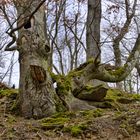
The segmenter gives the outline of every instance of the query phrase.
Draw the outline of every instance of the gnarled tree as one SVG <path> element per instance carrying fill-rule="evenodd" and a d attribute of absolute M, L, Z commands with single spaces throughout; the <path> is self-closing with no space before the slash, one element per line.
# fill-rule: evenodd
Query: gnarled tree
<path fill-rule="evenodd" d="M 139 35 L 134 47 L 125 65 L 117 69 L 110 70 L 106 65 L 101 64 L 95 59 L 88 61 L 73 71 L 69 72 L 68 76 L 57 76 L 53 74 L 51 75 L 49 71 L 48 64 L 48 55 L 50 48 L 46 40 L 46 36 L 45 23 L 44 19 L 45 13 L 44 4 L 45 0 L 42 1 L 38 0 L 26 0 L 22 1 L 14 1 L 17 11 L 17 27 L 13 29 L 13 26 L 10 26 L 11 30 L 7 33 L 12 37 L 12 40 L 7 46 L 5 50 L 10 51 L 17 49 L 19 53 L 20 73 L 19 99 L 18 102 L 20 106 L 20 110 L 23 116 L 30 118 L 32 117 L 37 118 L 48 116 L 58 111 L 71 110 L 75 110 L 92 109 L 95 107 L 88 105 L 87 101 L 82 101 L 86 99 L 95 100 L 101 100 L 107 94 L 101 94 L 107 92 L 107 88 L 101 85 L 94 87 L 88 87 L 87 83 L 93 79 L 98 79 L 107 82 L 118 82 L 124 79 L 130 72 L 134 67 L 136 63 L 140 53 L 140 35 Z M 55 90 L 53 86 L 53 82 L 57 82 L 57 89 Z M 11 47 L 14 42 L 17 42 L 17 46 Z M 14 31 L 18 31 L 18 36 L 17 38 Z M 99 98 L 95 98 L 95 94 Z"/>

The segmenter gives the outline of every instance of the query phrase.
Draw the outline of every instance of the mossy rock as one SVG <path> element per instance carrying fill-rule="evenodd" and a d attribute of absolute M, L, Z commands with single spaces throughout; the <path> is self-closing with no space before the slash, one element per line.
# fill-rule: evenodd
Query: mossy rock
<path fill-rule="evenodd" d="M 103 101 L 105 96 L 106 96 L 107 92 L 108 89 L 102 85 L 100 85 L 95 87 L 91 86 L 86 86 L 81 89 L 80 88 L 77 92 L 76 89 L 74 92 L 76 93 L 73 93 L 76 97 L 83 100 L 92 101 Z"/>

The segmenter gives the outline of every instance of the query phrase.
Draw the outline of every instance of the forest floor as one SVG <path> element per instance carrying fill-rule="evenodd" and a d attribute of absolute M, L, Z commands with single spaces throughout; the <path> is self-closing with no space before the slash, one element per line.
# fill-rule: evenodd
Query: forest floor
<path fill-rule="evenodd" d="M 116 90 L 110 90 L 107 95 L 105 101 L 101 102 L 95 102 L 94 104 L 98 108 L 94 110 L 82 111 L 73 112 L 57 113 L 50 117 L 39 120 L 29 119 L 25 119 L 22 117 L 12 114 L 11 112 L 14 107 L 9 105 L 14 103 L 10 100 L 15 100 L 15 93 L 18 91 L 9 89 L 5 90 L 0 89 L 0 140 L 140 140 L 140 95 L 124 93 L 120 91 Z M 7 110 L 7 104 L 9 108 Z"/>

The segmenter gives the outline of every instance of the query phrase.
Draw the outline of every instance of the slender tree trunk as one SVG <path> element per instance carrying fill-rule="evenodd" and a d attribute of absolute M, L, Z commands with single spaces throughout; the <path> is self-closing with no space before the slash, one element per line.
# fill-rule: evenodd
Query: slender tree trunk
<path fill-rule="evenodd" d="M 135 14 L 136 7 L 137 3 L 137 0 L 135 0 L 134 5 L 133 3 L 133 7 L 130 15 L 129 6 L 129 2 L 127 0 L 125 1 L 126 11 L 126 18 L 127 18 L 123 26 L 118 34 L 113 41 L 113 45 L 115 60 L 115 66 L 118 67 L 122 66 L 121 53 L 120 46 L 119 46 L 121 41 L 126 34 L 127 34 L 128 30 L 128 29 Z M 118 82 L 120 83 L 116 83 L 116 87 L 119 89 L 123 89 L 123 85 L 122 82 Z"/>
<path fill-rule="evenodd" d="M 101 0 L 88 0 L 88 7 L 87 24 L 87 32 L 86 37 L 87 53 L 87 60 L 91 58 L 96 58 L 97 56 L 100 60 L 100 30 L 101 14 Z"/>
<path fill-rule="evenodd" d="M 100 37 L 100 30 L 101 14 L 101 0 L 88 0 L 88 8 L 87 19 L 87 23 L 86 30 L 87 28 L 86 35 L 86 44 L 87 48 L 86 55 L 86 59 L 87 61 L 92 58 L 92 59 L 99 60 L 99 62 L 101 58 Z M 103 83 L 105 82 L 98 80 L 94 79 L 90 81 L 89 84 L 94 86 L 95 87 L 102 84 L 102 85 L 106 85 L 106 83 Z M 96 61 L 95 62 L 96 64 Z"/>
<path fill-rule="evenodd" d="M 78 66 L 78 42 L 76 36 L 75 38 L 75 46 L 74 50 L 75 56 L 74 63 L 74 67 L 77 68 Z M 78 13 L 75 17 L 75 33 L 77 37 L 78 31 L 77 30 L 78 28 L 77 23 L 78 25 Z"/>

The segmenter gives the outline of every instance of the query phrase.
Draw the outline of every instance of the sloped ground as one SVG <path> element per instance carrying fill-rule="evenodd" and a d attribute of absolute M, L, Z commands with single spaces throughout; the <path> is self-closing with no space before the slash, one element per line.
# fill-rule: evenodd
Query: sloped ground
<path fill-rule="evenodd" d="M 59 113 L 55 114 L 51 117 L 46 118 L 39 120 L 34 120 L 32 119 L 28 120 L 23 118 L 19 116 L 15 116 L 10 112 L 14 110 L 14 101 L 16 97 L 17 90 L 6 89 L 2 90 L 1 88 L 0 93 L 0 140 L 140 140 L 140 96 L 121 92 L 117 90 L 110 90 L 108 93 L 104 102 L 95 102 L 93 103 L 89 102 L 89 104 L 94 104 L 98 109 L 86 111 L 72 112 Z M 7 108 L 5 108 L 8 107 L 8 111 Z"/>

